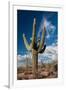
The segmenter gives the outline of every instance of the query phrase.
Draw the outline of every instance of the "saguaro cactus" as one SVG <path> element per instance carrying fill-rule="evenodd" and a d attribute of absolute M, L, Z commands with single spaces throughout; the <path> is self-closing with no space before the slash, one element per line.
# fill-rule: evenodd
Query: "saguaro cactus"
<path fill-rule="evenodd" d="M 26 39 L 25 34 L 23 34 L 23 38 L 25 46 L 26 46 L 27 50 L 32 52 L 32 69 L 34 78 L 37 78 L 38 76 L 38 53 L 43 53 L 46 47 L 45 43 L 44 45 L 45 37 L 46 29 L 45 24 L 45 20 L 44 23 L 44 30 L 43 28 L 41 39 L 37 40 L 36 39 L 36 18 L 34 18 L 33 26 L 32 39 L 32 43 L 31 41 L 30 46 L 28 43 Z"/>

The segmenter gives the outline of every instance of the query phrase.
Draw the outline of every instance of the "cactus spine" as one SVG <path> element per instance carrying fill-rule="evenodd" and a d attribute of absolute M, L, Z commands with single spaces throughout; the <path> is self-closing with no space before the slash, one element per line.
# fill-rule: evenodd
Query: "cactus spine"
<path fill-rule="evenodd" d="M 28 43 L 26 39 L 25 34 L 23 34 L 23 38 L 25 46 L 26 46 L 27 50 L 32 52 L 32 65 L 33 77 L 36 78 L 38 77 L 38 53 L 43 53 L 46 47 L 46 45 L 44 45 L 45 35 L 46 31 L 45 24 L 45 20 L 44 23 L 44 28 L 42 32 L 41 40 L 37 41 L 36 38 L 36 18 L 34 18 L 33 26 L 32 39 L 32 43 L 31 41 L 30 46 Z"/>

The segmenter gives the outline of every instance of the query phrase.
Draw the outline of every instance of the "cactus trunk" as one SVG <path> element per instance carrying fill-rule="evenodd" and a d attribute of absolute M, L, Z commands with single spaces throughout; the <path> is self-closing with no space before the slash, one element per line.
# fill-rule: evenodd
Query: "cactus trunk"
<path fill-rule="evenodd" d="M 37 51 L 33 49 L 32 52 L 32 66 L 33 78 L 37 78 L 38 76 L 38 55 Z"/>

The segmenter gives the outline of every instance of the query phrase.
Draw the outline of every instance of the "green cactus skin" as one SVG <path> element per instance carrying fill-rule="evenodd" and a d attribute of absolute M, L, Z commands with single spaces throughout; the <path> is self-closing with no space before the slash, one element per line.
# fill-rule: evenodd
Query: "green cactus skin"
<path fill-rule="evenodd" d="M 34 18 L 33 26 L 32 39 L 32 43 L 31 41 L 30 46 L 28 43 L 26 39 L 25 34 L 23 34 L 23 38 L 25 46 L 26 46 L 27 50 L 32 52 L 32 69 L 34 78 L 38 78 L 38 55 L 39 53 L 43 53 L 45 51 L 46 47 L 46 45 L 44 45 L 45 35 L 46 30 L 45 25 L 44 23 L 44 30 L 42 32 L 42 36 L 40 42 L 39 40 L 37 43 L 36 38 L 36 18 Z M 38 42 L 39 42 L 39 46 L 38 43 Z"/>

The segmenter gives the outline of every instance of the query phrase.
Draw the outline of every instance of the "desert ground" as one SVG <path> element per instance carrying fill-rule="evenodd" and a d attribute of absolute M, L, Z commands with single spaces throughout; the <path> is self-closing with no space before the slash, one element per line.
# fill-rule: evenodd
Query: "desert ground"
<path fill-rule="evenodd" d="M 45 78 L 43 79 L 50 78 L 57 78 L 58 76 L 58 63 L 59 62 L 55 61 L 51 63 L 44 63 L 46 64 L 43 63 L 39 64 L 38 67 L 38 75 L 36 79 L 41 79 Z M 24 66 L 26 67 L 22 66 L 18 67 L 17 70 L 17 80 L 25 80 L 34 79 L 32 71 L 32 66 L 28 65 Z"/>

